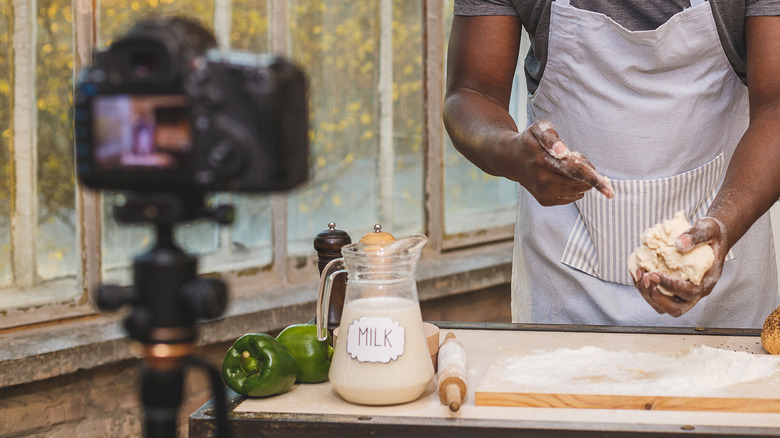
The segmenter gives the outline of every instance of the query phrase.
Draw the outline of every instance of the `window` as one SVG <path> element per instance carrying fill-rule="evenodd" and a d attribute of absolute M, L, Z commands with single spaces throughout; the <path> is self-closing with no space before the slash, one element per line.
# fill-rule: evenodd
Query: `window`
<path fill-rule="evenodd" d="M 0 271 L 0 327 L 92 313 L 87 291 L 102 281 L 129 284 L 131 259 L 154 242 L 150 227 L 117 225 L 110 213 L 116 194 L 81 190 L 74 176 L 72 113 L 74 74 L 90 62 L 93 49 L 106 47 L 138 19 L 151 14 L 179 14 L 193 17 L 213 29 L 221 47 L 239 51 L 283 53 L 304 68 L 309 77 L 311 161 L 313 173 L 309 184 L 288 194 L 262 195 L 214 194 L 210 202 L 233 202 L 239 215 L 234 226 L 221 228 L 207 222 L 182 225 L 177 230 L 177 239 L 186 250 L 199 254 L 202 273 L 226 273 L 246 280 L 253 287 L 237 288 L 235 293 L 257 293 L 267 275 L 289 282 L 285 272 L 313 255 L 312 238 L 332 221 L 356 238 L 379 223 L 398 236 L 427 231 L 435 250 L 441 251 L 484 239 L 486 229 L 493 239 L 511 238 L 516 185 L 485 176 L 446 145 L 441 118 L 444 54 L 453 0 L 376 0 L 0 0 Z"/>
<path fill-rule="evenodd" d="M 57 280 L 76 277 L 78 268 L 76 238 L 78 224 L 75 213 L 71 107 L 74 64 L 72 7 L 69 2 L 52 0 L 35 3 L 3 0 L 0 6 L 3 10 L 0 56 L 3 57 L 0 87 L 0 131 L 2 140 L 2 219 L 3 241 L 0 271 L 2 285 L 6 288 L 0 297 L 4 307 L 37 305 L 59 298 L 70 298 L 80 293 L 73 285 L 60 293 L 35 288 L 47 282 L 61 286 Z"/>

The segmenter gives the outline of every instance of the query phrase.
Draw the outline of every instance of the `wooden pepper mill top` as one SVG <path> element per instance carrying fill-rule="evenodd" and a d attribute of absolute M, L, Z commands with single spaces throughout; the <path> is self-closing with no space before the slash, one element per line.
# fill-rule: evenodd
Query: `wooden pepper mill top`
<path fill-rule="evenodd" d="M 330 222 L 327 229 L 317 234 L 313 242 L 314 248 L 317 252 L 317 262 L 320 275 L 328 263 L 334 259 L 342 257 L 341 248 L 345 245 L 352 243 L 351 238 L 345 231 L 336 229 L 336 223 Z M 330 331 L 339 326 L 345 299 L 345 293 L 347 277 L 345 273 L 335 277 L 334 279 L 330 297 L 327 326 Z"/>

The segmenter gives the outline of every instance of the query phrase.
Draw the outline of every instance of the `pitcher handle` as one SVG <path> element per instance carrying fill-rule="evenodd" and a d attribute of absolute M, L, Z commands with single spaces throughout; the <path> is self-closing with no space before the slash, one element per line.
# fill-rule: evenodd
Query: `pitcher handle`
<path fill-rule="evenodd" d="M 338 258 L 330 261 L 323 269 L 320 279 L 315 319 L 317 330 L 317 334 L 318 340 L 323 341 L 327 340 L 327 326 L 330 298 L 334 278 L 339 274 L 348 272 L 344 268 L 344 258 Z"/>

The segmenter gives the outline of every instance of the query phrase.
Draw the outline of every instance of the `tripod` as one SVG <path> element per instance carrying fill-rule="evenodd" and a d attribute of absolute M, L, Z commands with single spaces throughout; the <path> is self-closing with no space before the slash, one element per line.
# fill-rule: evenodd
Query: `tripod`
<path fill-rule="evenodd" d="M 154 248 L 135 258 L 133 268 L 133 286 L 129 288 L 112 285 L 100 285 L 96 292 L 96 304 L 102 310 L 116 310 L 125 305 L 133 306 L 132 312 L 124 320 L 124 327 L 129 337 L 142 344 L 144 358 L 141 371 L 141 398 L 144 408 L 144 436 L 148 438 L 172 438 L 176 436 L 177 416 L 182 400 L 185 368 L 195 367 L 204 369 L 209 376 L 217 412 L 217 437 L 228 438 L 226 399 L 220 371 L 193 355 L 194 346 L 197 336 L 196 320 L 215 318 L 223 314 L 227 304 L 227 288 L 219 279 L 197 278 L 197 257 L 188 254 L 175 244 L 173 234 L 176 223 L 201 218 L 208 218 L 223 224 L 233 223 L 233 206 L 226 206 L 210 209 L 204 208 L 204 194 L 171 194 L 123 194 L 113 208 L 117 221 L 124 224 L 151 223 L 155 226 L 156 240 Z"/>

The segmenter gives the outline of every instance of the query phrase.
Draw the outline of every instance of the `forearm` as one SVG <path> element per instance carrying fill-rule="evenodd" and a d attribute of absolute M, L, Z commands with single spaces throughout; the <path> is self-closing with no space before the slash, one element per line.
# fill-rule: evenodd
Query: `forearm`
<path fill-rule="evenodd" d="M 470 161 L 487 173 L 496 176 L 501 176 L 516 179 L 508 167 L 512 163 L 517 163 L 517 156 L 519 152 L 518 131 L 516 124 L 502 104 L 472 89 L 460 88 L 448 93 L 444 105 L 444 124 L 456 149 Z"/>
<path fill-rule="evenodd" d="M 764 110 L 761 114 L 753 116 L 750 126 L 741 140 L 730 163 L 722 186 L 713 204 L 709 210 L 708 215 L 719 219 L 725 227 L 727 234 L 727 242 L 729 249 L 745 234 L 752 224 L 766 212 L 780 196 L 780 105 L 776 108 Z"/>
<path fill-rule="evenodd" d="M 750 125 L 741 140 L 731 160 L 722 187 L 709 211 L 709 215 L 720 220 L 725 227 L 727 234 L 727 244 L 729 249 L 743 236 L 756 220 L 767 211 L 780 195 L 780 80 L 777 75 L 780 64 L 780 17 L 768 16 L 757 16 L 746 18 L 747 70 L 750 110 Z"/>

